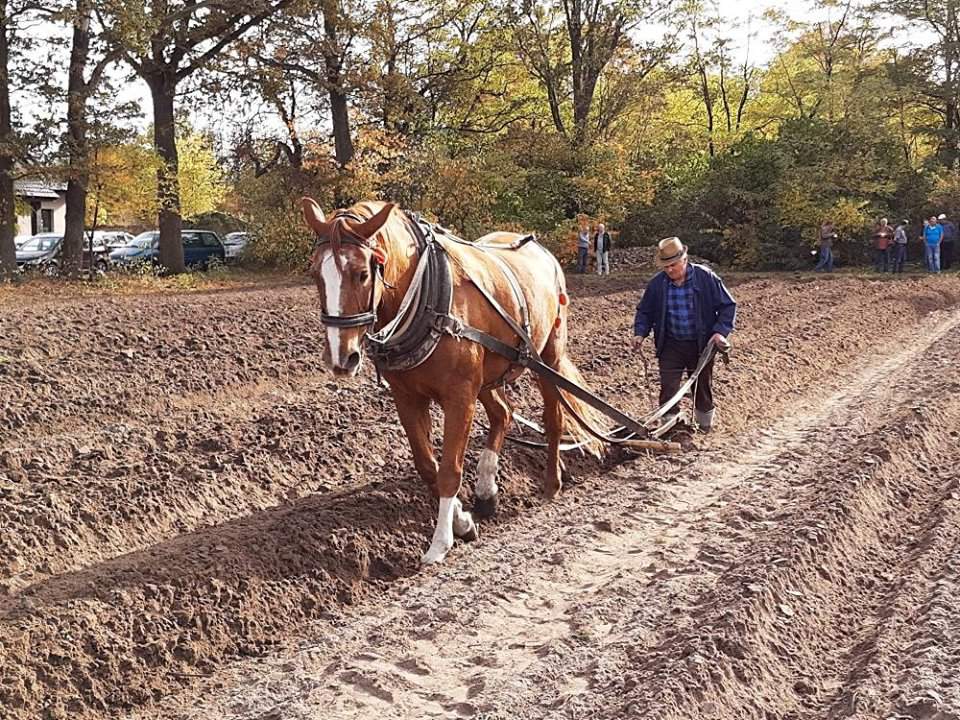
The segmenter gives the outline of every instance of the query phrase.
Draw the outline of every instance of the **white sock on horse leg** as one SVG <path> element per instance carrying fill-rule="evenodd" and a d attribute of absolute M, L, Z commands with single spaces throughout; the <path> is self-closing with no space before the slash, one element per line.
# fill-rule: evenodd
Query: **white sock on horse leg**
<path fill-rule="evenodd" d="M 498 490 L 496 481 L 499 463 L 499 459 L 498 454 L 489 449 L 484 449 L 481 453 L 477 468 L 477 480 L 475 486 L 475 493 L 478 498 L 484 499 L 488 499 L 497 494 Z"/>
<path fill-rule="evenodd" d="M 452 524 L 453 532 L 456 537 L 461 537 L 467 534 L 474 526 L 474 522 L 470 513 L 463 510 L 462 504 L 460 500 L 456 498 Z"/>
<path fill-rule="evenodd" d="M 429 564 L 441 562 L 453 544 L 454 539 L 453 532 L 453 520 L 459 501 L 456 497 L 440 498 L 437 522 L 431 545 L 427 552 L 422 558 L 422 563 Z"/>

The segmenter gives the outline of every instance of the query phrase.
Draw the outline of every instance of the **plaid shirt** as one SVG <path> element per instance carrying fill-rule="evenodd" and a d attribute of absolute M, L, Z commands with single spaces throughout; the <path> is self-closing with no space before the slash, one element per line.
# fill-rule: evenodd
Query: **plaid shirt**
<path fill-rule="evenodd" d="M 697 334 L 694 305 L 694 288 L 688 272 L 682 285 L 678 287 L 672 282 L 668 282 L 666 300 L 666 328 L 669 336 L 677 340 L 697 340 Z"/>

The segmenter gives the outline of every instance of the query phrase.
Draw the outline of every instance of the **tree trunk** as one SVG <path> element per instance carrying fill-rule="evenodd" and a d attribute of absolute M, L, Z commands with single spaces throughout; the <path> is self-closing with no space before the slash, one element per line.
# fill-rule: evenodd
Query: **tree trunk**
<path fill-rule="evenodd" d="M 331 117 L 335 147 L 336 161 L 341 168 L 347 165 L 354 155 L 349 119 L 347 98 L 343 88 L 342 66 L 343 62 L 339 32 L 340 8 L 338 2 L 326 2 L 323 7 L 324 27 L 327 42 L 324 53 L 324 59 L 331 109 Z"/>
<path fill-rule="evenodd" d="M 176 274 L 186 272 L 182 242 L 182 221 L 180 209 L 178 174 L 178 156 L 176 144 L 174 106 L 176 79 L 173 70 L 160 70 L 146 78 L 151 90 L 154 114 L 154 144 L 161 161 L 157 171 L 158 195 L 159 260 L 166 272 Z"/>
<path fill-rule="evenodd" d="M 13 153 L 14 141 L 11 118 L 8 66 L 9 55 L 8 18 L 8 6 L 6 0 L 0 0 L 0 64 L 0 279 L 11 276 L 16 272 L 15 249 L 14 242 L 16 221 L 13 173 L 14 169 L 14 158 Z"/>
<path fill-rule="evenodd" d="M 344 93 L 338 89 L 334 90 L 332 86 L 329 92 L 331 107 L 332 120 L 336 159 L 339 166 L 343 167 L 350 162 L 354 154 L 354 147 L 352 141 L 349 120 L 347 99 Z"/>
<path fill-rule="evenodd" d="M 68 105 L 67 109 L 69 172 L 66 195 L 66 220 L 63 247 L 63 271 L 69 277 L 77 277 L 80 271 L 83 247 L 87 189 L 89 177 L 86 114 L 86 105 L 89 89 L 84 78 L 89 52 L 90 40 L 89 26 L 91 9 L 90 0 L 77 0 L 73 31 L 73 40 L 68 77 Z"/>

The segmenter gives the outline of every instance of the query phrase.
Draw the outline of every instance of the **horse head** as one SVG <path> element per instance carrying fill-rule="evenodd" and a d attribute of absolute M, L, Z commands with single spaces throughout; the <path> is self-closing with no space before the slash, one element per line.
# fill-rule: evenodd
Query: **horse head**
<path fill-rule="evenodd" d="M 383 267 L 387 259 L 385 245 L 380 236 L 396 205 L 388 203 L 371 215 L 366 203 L 347 210 L 335 212 L 328 221 L 318 204 L 312 198 L 302 198 L 302 207 L 305 219 L 317 238 L 308 271 L 316 283 L 322 307 L 321 320 L 326 327 L 327 345 L 323 355 L 324 360 L 337 376 L 355 376 L 359 370 L 363 356 L 364 339 L 368 331 L 372 331 L 377 319 L 377 310 L 383 294 Z"/>

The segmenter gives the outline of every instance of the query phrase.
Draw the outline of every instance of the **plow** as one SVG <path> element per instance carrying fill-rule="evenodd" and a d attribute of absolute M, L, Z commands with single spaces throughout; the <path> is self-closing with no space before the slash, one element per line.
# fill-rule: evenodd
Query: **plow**
<path fill-rule="evenodd" d="M 684 397 L 694 389 L 700 375 L 710 362 L 718 355 L 725 364 L 729 363 L 730 344 L 721 346 L 710 344 L 702 351 L 695 369 L 672 397 L 651 412 L 639 418 L 634 418 L 604 400 L 585 388 L 571 381 L 540 361 L 506 346 L 492 349 L 552 383 L 558 388 L 578 398 L 618 424 L 613 430 L 605 433 L 593 428 L 568 405 L 566 406 L 573 416 L 590 434 L 608 444 L 634 451 L 649 451 L 670 454 L 682 453 L 684 447 L 683 443 L 666 439 L 679 425 L 688 424 L 686 413 L 678 408 Z M 544 430 L 536 423 L 515 412 L 512 417 L 518 424 L 544 436 Z M 568 442 L 561 444 L 561 451 L 571 451 L 579 449 L 584 443 Z M 512 442 L 540 447 L 543 443 L 531 441 L 516 437 L 509 437 Z"/>

